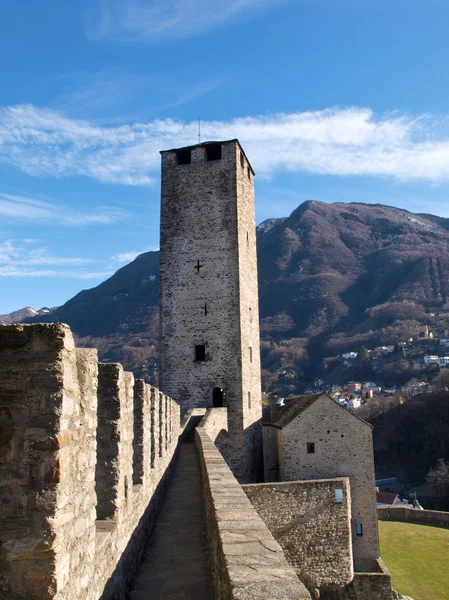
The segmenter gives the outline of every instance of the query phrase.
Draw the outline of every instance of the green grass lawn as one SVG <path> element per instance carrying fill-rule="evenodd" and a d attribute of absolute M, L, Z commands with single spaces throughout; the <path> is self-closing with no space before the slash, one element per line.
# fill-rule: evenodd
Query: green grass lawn
<path fill-rule="evenodd" d="M 420 525 L 396 522 L 387 522 L 379 521 L 381 556 L 392 576 L 393 589 L 404 595 L 409 595 L 415 600 L 449 600 L 449 530 Z"/>

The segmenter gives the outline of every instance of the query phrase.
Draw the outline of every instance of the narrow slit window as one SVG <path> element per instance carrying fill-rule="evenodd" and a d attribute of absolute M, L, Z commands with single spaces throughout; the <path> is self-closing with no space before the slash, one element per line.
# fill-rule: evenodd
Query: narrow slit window
<path fill-rule="evenodd" d="M 180 165 L 184 165 L 191 164 L 191 151 L 189 150 L 179 150 L 177 153 L 177 164 Z"/>
<path fill-rule="evenodd" d="M 195 345 L 195 361 L 205 361 L 206 359 L 206 350 L 205 345 Z"/>
<path fill-rule="evenodd" d="M 242 168 L 244 168 L 245 162 L 243 152 L 240 152 L 240 164 Z"/>
<path fill-rule="evenodd" d="M 253 351 L 252 347 L 249 347 L 249 359 L 252 364 L 253 358 Z"/>
<path fill-rule="evenodd" d="M 248 392 L 248 408 L 251 409 L 251 392 Z"/>
<path fill-rule="evenodd" d="M 315 443 L 307 443 L 307 453 L 310 454 L 314 454 L 315 452 Z"/>
<path fill-rule="evenodd" d="M 361 523 L 356 523 L 356 535 L 359 536 L 363 536 L 363 528 Z"/>
<path fill-rule="evenodd" d="M 249 309 L 249 320 L 251 324 L 253 321 L 253 314 L 251 306 Z"/>
<path fill-rule="evenodd" d="M 247 171 L 248 179 L 251 180 L 251 171 L 249 166 L 248 165 Z"/>
<path fill-rule="evenodd" d="M 222 156 L 222 148 L 220 144 L 214 144 L 206 146 L 206 155 L 207 161 L 214 161 L 221 160 Z"/>
<path fill-rule="evenodd" d="M 208 307 L 206 302 L 204 305 L 204 315 L 207 316 L 208 314 Z"/>

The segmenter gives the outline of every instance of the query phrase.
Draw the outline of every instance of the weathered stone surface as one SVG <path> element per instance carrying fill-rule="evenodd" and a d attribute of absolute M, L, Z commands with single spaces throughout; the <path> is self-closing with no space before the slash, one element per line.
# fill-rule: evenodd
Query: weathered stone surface
<path fill-rule="evenodd" d="M 179 399 L 183 409 L 213 406 L 213 389 L 218 388 L 224 391 L 224 405 L 228 410 L 227 436 L 217 442 L 233 472 L 242 481 L 257 481 L 257 461 L 261 459 L 261 393 L 256 239 L 254 208 L 254 175 L 238 141 L 220 142 L 221 156 L 219 160 L 207 161 L 207 144 L 191 147 L 191 163 L 178 165 L 177 151 L 162 152 L 160 288 L 160 311 L 161 333 L 160 356 L 160 388 L 170 396 Z M 195 360 L 195 345 L 205 346 L 205 360 Z"/>
<path fill-rule="evenodd" d="M 353 579 L 353 564 L 350 516 L 351 512 L 350 489 L 348 477 L 339 479 L 247 485 L 242 486 L 252 504 L 284 551 L 288 561 L 295 569 L 299 577 L 310 589 L 333 585 L 344 586 Z M 340 503 L 335 503 L 334 489 L 343 489 L 344 501 Z"/>
<path fill-rule="evenodd" d="M 342 407 L 329 397 L 324 394 L 318 397 L 304 411 L 271 433 L 270 439 L 265 438 L 270 449 L 265 458 L 265 473 L 273 465 L 267 464 L 267 460 L 275 460 L 272 437 L 276 436 L 277 454 L 279 465 L 279 481 L 298 481 L 318 479 L 328 479 L 345 476 L 349 477 L 351 490 L 352 541 L 355 571 L 368 571 L 374 568 L 375 561 L 380 556 L 377 522 L 374 464 L 372 444 L 372 429 L 370 425 Z M 364 535 L 357 535 L 356 524 L 362 525 Z M 309 443 L 314 443 L 314 452 L 308 452 Z"/>
<path fill-rule="evenodd" d="M 281 547 L 271 534 L 263 521 L 252 507 L 241 487 L 228 469 L 228 474 L 224 470 L 219 451 L 213 444 L 204 427 L 197 427 L 196 440 L 202 467 L 206 515 L 206 523 L 215 600 L 265 600 L 283 598 L 310 599 L 310 595 L 298 579 L 293 568 L 288 564 Z M 218 508 L 226 497 L 238 506 L 235 510 L 223 510 Z"/>
<path fill-rule="evenodd" d="M 134 382 L 132 375 L 124 372 L 120 365 L 101 365 L 99 395 L 97 352 L 93 350 L 75 348 L 70 329 L 61 324 L 0 327 L 0 598 L 11 600 L 45 599 L 50 600 L 123 600 L 128 583 L 134 575 L 163 497 L 180 430 L 180 410 L 177 404 L 165 395 L 159 403 L 159 392 L 141 382 L 137 387 L 143 396 L 136 427 L 144 428 L 137 458 L 133 450 L 134 420 L 133 406 Z M 112 493 L 109 499 L 115 521 L 98 521 L 97 497 L 107 493 L 106 479 Z M 164 410 L 155 423 L 152 418 L 162 405 Z M 161 447 L 160 455 L 154 451 L 157 443 Z M 141 483 L 133 486 L 137 473 Z M 98 396 L 100 409 L 97 416 Z"/>

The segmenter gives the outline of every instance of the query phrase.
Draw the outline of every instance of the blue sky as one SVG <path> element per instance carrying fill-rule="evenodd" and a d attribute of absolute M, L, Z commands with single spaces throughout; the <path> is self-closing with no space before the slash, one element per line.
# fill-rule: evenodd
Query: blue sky
<path fill-rule="evenodd" d="M 197 117 L 201 117 L 203 139 L 239 137 L 255 169 L 257 221 L 287 215 L 303 200 L 378 202 L 449 217 L 449 74 L 449 5 L 446 0 L 230 0 L 81 0 L 74 2 L 18 0 L 2 4 L 0 24 L 0 264 L 0 314 L 26 306 L 60 305 L 83 288 L 93 287 L 142 251 L 158 248 L 160 159 L 158 150 L 197 142 Z"/>

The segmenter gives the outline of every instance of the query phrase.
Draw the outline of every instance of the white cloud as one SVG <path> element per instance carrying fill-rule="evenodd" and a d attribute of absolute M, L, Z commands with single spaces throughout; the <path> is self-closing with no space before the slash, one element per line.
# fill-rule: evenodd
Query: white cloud
<path fill-rule="evenodd" d="M 167 37 L 188 37 L 199 34 L 230 22 L 250 18 L 268 9 L 285 3 L 290 0 L 228 0 L 222 1 L 198 0 L 134 0 L 100 0 L 98 17 L 94 26 L 87 31 L 88 36 L 95 38 L 115 38 L 127 41 L 145 41 Z"/>
<path fill-rule="evenodd" d="M 413 117 L 399 114 L 375 115 L 370 109 L 352 107 L 327 109 L 320 111 L 247 117 L 226 121 L 202 121 L 202 140 L 239 138 L 258 175 L 268 177 L 275 172 L 292 171 L 326 175 L 387 177 L 405 181 L 449 182 L 449 136 L 445 131 L 445 119 L 433 119 L 429 116 Z M 104 182 L 131 185 L 152 185 L 159 179 L 160 159 L 159 150 L 193 144 L 197 141 L 197 123 L 166 119 L 126 125 L 101 127 L 86 121 L 71 119 L 57 112 L 28 105 L 0 108 L 0 163 L 12 165 L 32 175 L 60 177 L 82 175 Z M 103 222 L 111 216 L 101 214 L 86 216 L 69 215 L 71 221 Z M 17 210 L 6 204 L 3 197 L 3 210 Z M 32 210 L 39 212 L 43 207 L 35 205 Z"/>
<path fill-rule="evenodd" d="M 112 274 L 109 270 L 100 272 L 85 270 L 93 261 L 89 259 L 74 257 L 62 257 L 50 255 L 46 247 L 38 246 L 39 240 L 28 239 L 22 240 L 8 239 L 0 243 L 0 277 L 53 277 L 77 279 L 95 279 L 104 278 Z"/>
<path fill-rule="evenodd" d="M 126 218 L 127 214 L 123 211 L 108 207 L 100 208 L 100 211 L 95 213 L 83 213 L 74 211 L 68 207 L 50 203 L 40 200 L 19 195 L 0 192 L 0 216 L 5 217 L 51 223 L 56 222 L 61 225 L 70 226 L 80 226 L 92 224 L 108 224 Z"/>

